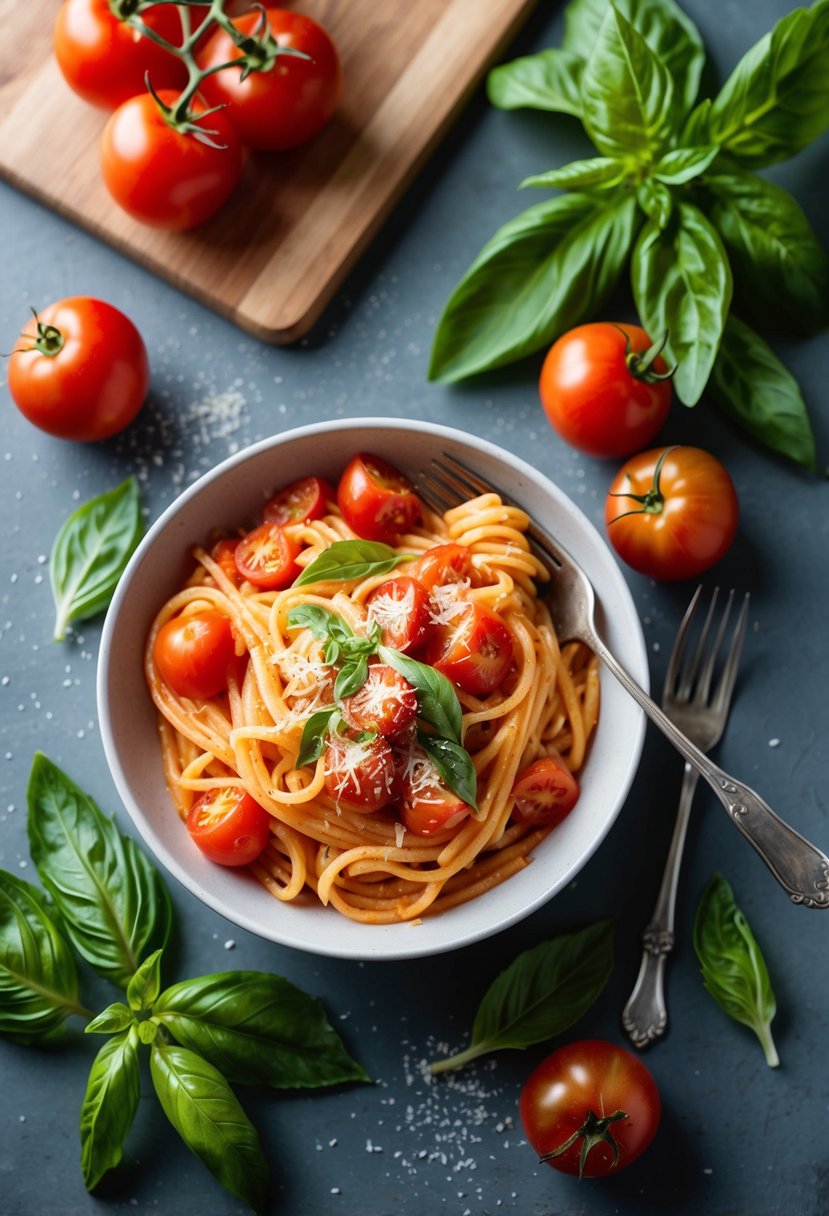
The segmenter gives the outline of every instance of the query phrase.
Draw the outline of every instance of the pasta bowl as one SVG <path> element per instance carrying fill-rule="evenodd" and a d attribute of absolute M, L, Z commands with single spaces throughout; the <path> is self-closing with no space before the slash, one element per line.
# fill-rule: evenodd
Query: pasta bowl
<path fill-rule="evenodd" d="M 450 428 L 407 420 L 366 418 L 320 422 L 276 435 L 235 454 L 199 479 L 168 507 L 142 540 L 120 582 L 104 623 L 98 671 L 98 703 L 103 745 L 115 785 L 138 832 L 159 862 L 191 893 L 234 924 L 275 943 L 333 957 L 367 960 L 407 959 L 452 950 L 499 932 L 535 911 L 571 881 L 604 839 L 624 803 L 642 752 L 645 718 L 611 676 L 601 672 L 601 708 L 587 761 L 580 775 L 581 795 L 573 812 L 537 845 L 526 868 L 469 901 L 414 921 L 386 924 L 360 924 L 317 902 L 284 902 L 271 895 L 249 871 L 214 865 L 198 851 L 174 809 L 164 779 L 155 710 L 145 679 L 143 653 L 150 626 L 163 603 L 180 589 L 192 570 L 192 546 L 205 542 L 217 525 L 231 529 L 254 520 L 273 490 L 311 472 L 335 483 L 347 459 L 357 451 L 371 451 L 413 476 L 441 451 L 456 457 L 504 492 L 557 537 L 583 567 L 596 589 L 598 612 L 606 642 L 635 679 L 647 688 L 648 665 L 641 625 L 625 580 L 605 541 L 574 503 L 556 486 L 527 463 L 487 441 Z"/>

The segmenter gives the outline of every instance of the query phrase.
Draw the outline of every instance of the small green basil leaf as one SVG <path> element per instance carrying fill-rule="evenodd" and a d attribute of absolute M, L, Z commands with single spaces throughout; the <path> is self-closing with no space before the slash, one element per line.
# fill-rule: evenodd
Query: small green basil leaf
<path fill-rule="evenodd" d="M 35 755 L 28 786 L 28 830 L 31 855 L 41 878 L 61 912 L 71 943 L 98 973 L 124 989 L 146 955 L 166 943 L 171 926 L 172 912 L 168 892 L 158 872 L 130 839 L 121 835 L 114 821 L 104 816 L 95 803 L 41 752 Z"/>
<path fill-rule="evenodd" d="M 257 1133 L 225 1079 L 216 1068 L 193 1051 L 157 1040 L 152 1045 L 150 1060 L 151 1077 L 165 1115 L 190 1149 L 228 1191 L 258 1212 L 264 1205 L 268 1168 Z"/>
<path fill-rule="evenodd" d="M 329 638 L 324 651 L 323 658 L 325 663 L 330 666 L 336 665 L 340 658 L 341 647 L 339 642 L 333 638 Z"/>
<path fill-rule="evenodd" d="M 65 637 L 67 625 L 74 620 L 84 620 L 94 616 L 107 607 L 123 572 L 144 531 L 137 481 L 131 476 L 116 489 L 95 498 L 78 508 L 63 524 L 55 538 L 50 559 L 50 579 L 56 607 L 54 638 L 58 642 Z"/>
<path fill-rule="evenodd" d="M 85 1033 L 94 1034 L 111 1034 L 120 1033 L 126 1030 L 135 1023 L 135 1017 L 133 1011 L 126 1005 L 121 1002 L 116 1002 L 106 1008 L 93 1018 L 85 1028 Z"/>
<path fill-rule="evenodd" d="M 562 50 L 551 48 L 532 55 L 521 57 L 491 70 L 487 79 L 487 95 L 491 104 L 503 110 L 530 108 L 546 111 L 567 113 L 581 117 L 580 81 L 583 65 L 581 59 Z"/>
<path fill-rule="evenodd" d="M 144 1020 L 137 1023 L 137 1032 L 140 1042 L 145 1045 L 151 1045 L 155 1040 L 159 1032 L 159 1027 L 153 1020 Z"/>
<path fill-rule="evenodd" d="M 334 688 L 334 696 L 338 702 L 358 691 L 365 683 L 368 673 L 368 661 L 366 655 L 361 655 L 357 658 L 343 665 L 336 677 Z"/>
<path fill-rule="evenodd" d="M 321 605 L 313 604 L 303 604 L 290 609 L 287 618 L 288 627 L 293 629 L 304 628 L 308 629 L 317 640 L 326 640 L 331 636 L 333 623 L 340 620 L 336 614 Z"/>
<path fill-rule="evenodd" d="M 85 1012 L 78 1003 L 78 983 L 75 959 L 54 918 L 42 893 L 35 887 L 0 869 L 0 1032 L 25 1045 L 54 1034 L 69 1015 Z"/>
<path fill-rule="evenodd" d="M 798 8 L 784 17 L 743 56 L 713 102 L 708 115 L 707 126 L 711 142 L 718 143 L 744 166 L 756 169 L 793 156 L 819 136 L 829 124 L 829 4 L 820 0 L 807 8 Z"/>
<path fill-rule="evenodd" d="M 469 753 L 459 744 L 449 739 L 419 731 L 418 740 L 434 765 L 446 786 L 459 798 L 473 809 L 476 819 L 481 817 L 477 802 L 477 773 Z"/>
<path fill-rule="evenodd" d="M 637 200 L 644 213 L 657 224 L 660 229 L 666 229 L 673 211 L 673 196 L 667 186 L 660 181 L 649 177 L 640 184 L 637 191 Z"/>
<path fill-rule="evenodd" d="M 483 997 L 474 1021 L 470 1046 L 454 1056 L 432 1063 L 431 1071 L 437 1073 L 460 1067 L 481 1055 L 505 1048 L 522 1049 L 555 1037 L 576 1023 L 594 1003 L 610 977 L 613 961 L 614 921 L 605 918 L 577 932 L 554 938 L 520 954 L 510 966 L 497 977 Z"/>
<path fill-rule="evenodd" d="M 424 722 L 433 727 L 439 736 L 459 744 L 461 740 L 462 722 L 462 711 L 455 689 L 451 683 L 441 672 L 394 649 L 382 645 L 377 648 L 380 659 L 400 673 L 415 688 L 418 699 L 418 715 Z"/>
<path fill-rule="evenodd" d="M 413 555 L 399 554 L 391 547 L 381 542 L 362 540 L 333 541 L 319 556 L 306 567 L 295 581 L 293 586 L 301 586 L 317 582 L 332 581 L 350 581 L 389 572 L 399 563 L 412 560 Z"/>
<path fill-rule="evenodd" d="M 762 444 L 813 471 L 816 465 L 815 442 L 806 407 L 797 382 L 764 340 L 732 313 L 728 319 L 709 385 L 709 390 L 717 407 Z"/>
<path fill-rule="evenodd" d="M 704 173 L 716 158 L 720 150 L 716 144 L 702 147 L 680 147 L 667 152 L 651 169 L 651 176 L 668 185 L 682 185 Z"/>
<path fill-rule="evenodd" d="M 636 203 L 630 196 L 596 198 L 583 193 L 567 193 L 535 205 L 499 229 L 482 250 L 449 299 L 435 334 L 429 373 L 431 379 L 454 381 L 517 360 L 543 347 L 600 309 L 611 293 L 626 262 L 638 223 Z"/>
<path fill-rule="evenodd" d="M 710 218 L 719 231 L 729 256 L 741 305 L 754 317 L 806 333 L 818 332 L 829 324 L 829 260 L 801 208 L 787 191 L 752 172 L 735 170 L 706 176 L 705 184 L 713 196 Z"/>
<path fill-rule="evenodd" d="M 278 1089 L 313 1088 L 369 1079 L 363 1068 L 347 1053 L 342 1041 L 328 1021 L 320 1003 L 282 977 L 255 971 L 230 971 L 178 983 L 161 994 L 154 1008 L 154 1019 L 180 1043 L 203 1056 L 234 1083 L 266 1084 Z"/>
<path fill-rule="evenodd" d="M 663 230 L 652 219 L 646 225 L 634 250 L 632 262 L 632 287 L 638 313 L 648 333 L 670 332 L 665 354 L 667 361 L 676 365 L 673 384 L 678 397 L 685 405 L 694 405 L 704 390 L 716 356 L 731 300 L 732 280 L 727 256 L 716 231 L 699 209 L 689 203 L 679 203 L 674 209 L 668 227 Z"/>
<path fill-rule="evenodd" d="M 680 148 L 706 146 L 711 145 L 711 140 L 709 128 L 709 117 L 712 104 L 712 98 L 706 98 L 697 105 L 687 117 L 677 142 Z"/>
<path fill-rule="evenodd" d="M 745 917 L 737 905 L 730 886 L 721 874 L 715 874 L 703 892 L 697 910 L 694 928 L 694 946 L 701 966 L 704 985 L 717 1003 L 729 1016 L 752 1029 L 762 1045 L 768 1066 L 775 1067 L 780 1064 L 772 1036 L 771 1024 L 776 1012 L 776 1003 L 765 960 Z"/>
<path fill-rule="evenodd" d="M 160 969 L 162 953 L 160 949 L 154 952 L 143 961 L 129 981 L 126 992 L 130 1008 L 136 1011 L 144 1010 L 150 1007 L 157 997 L 160 990 Z"/>
<path fill-rule="evenodd" d="M 596 43 L 586 64 L 582 80 L 583 121 L 586 132 L 600 153 L 612 159 L 633 155 L 644 162 L 660 154 L 675 133 L 671 113 L 673 82 L 665 66 L 634 27 L 611 5 L 597 35 Z"/>
<path fill-rule="evenodd" d="M 588 189 L 592 187 L 606 187 L 618 185 L 625 178 L 628 168 L 626 161 L 605 157 L 597 157 L 581 161 L 577 161 L 560 168 L 526 178 L 520 184 L 520 188 L 531 187 L 554 188 L 572 190 Z"/>
<path fill-rule="evenodd" d="M 332 716 L 338 712 L 336 706 L 330 706 L 311 714 L 304 725 L 300 742 L 299 754 L 297 758 L 297 768 L 316 762 L 322 753 Z"/>
<path fill-rule="evenodd" d="M 140 1071 L 135 1026 L 103 1044 L 92 1065 L 80 1114 L 81 1168 L 87 1190 L 93 1190 L 107 1172 L 119 1164 L 123 1155 L 123 1146 L 137 1112 L 140 1096 Z"/>

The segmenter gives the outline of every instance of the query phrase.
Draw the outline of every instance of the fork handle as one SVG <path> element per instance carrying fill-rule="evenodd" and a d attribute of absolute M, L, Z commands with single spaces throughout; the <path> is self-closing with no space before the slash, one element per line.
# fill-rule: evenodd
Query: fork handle
<path fill-rule="evenodd" d="M 691 742 L 627 672 L 595 633 L 591 638 L 584 639 L 655 724 L 699 774 L 705 779 L 717 795 L 735 826 L 751 844 L 793 901 L 814 908 L 829 908 L 829 858 L 779 817 L 754 790 L 726 773 Z"/>

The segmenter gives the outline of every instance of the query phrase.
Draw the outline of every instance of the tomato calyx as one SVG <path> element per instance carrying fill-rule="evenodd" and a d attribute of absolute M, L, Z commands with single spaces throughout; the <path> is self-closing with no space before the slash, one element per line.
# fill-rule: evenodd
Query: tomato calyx
<path fill-rule="evenodd" d="M 663 465 L 668 455 L 675 449 L 676 445 L 664 449 L 657 460 L 654 470 L 652 486 L 645 493 L 640 495 L 629 492 L 613 493 L 610 497 L 629 499 L 641 504 L 639 508 L 633 508 L 618 515 L 611 522 L 636 514 L 644 514 L 659 515 L 664 511 L 665 498 L 660 489 L 660 479 Z"/>
<path fill-rule="evenodd" d="M 36 351 L 45 356 L 50 357 L 56 356 L 63 348 L 65 340 L 62 332 L 55 326 L 41 322 L 35 309 L 31 309 L 37 328 L 37 336 L 33 337 L 25 332 L 20 335 L 21 339 L 31 339 L 31 345 L 23 346 L 17 346 L 9 353 L 14 354 Z"/>
<path fill-rule="evenodd" d="M 638 352 L 634 350 L 630 335 L 621 326 L 610 323 L 624 335 L 625 343 L 624 360 L 628 370 L 634 378 L 645 383 L 654 383 L 670 380 L 676 372 L 676 365 L 661 373 L 655 370 L 655 364 L 667 343 L 669 336 L 668 328 L 644 351 Z"/>
<path fill-rule="evenodd" d="M 599 1116 L 589 1108 L 584 1123 L 560 1146 L 539 1156 L 539 1162 L 546 1162 L 561 1155 L 581 1140 L 579 1156 L 579 1178 L 583 1177 L 584 1169 L 591 1151 L 597 1144 L 604 1143 L 611 1147 L 613 1154 L 612 1167 L 617 1167 L 621 1148 L 610 1130 L 612 1124 L 628 1118 L 627 1112 L 619 1109 L 609 1115 Z"/>
<path fill-rule="evenodd" d="M 273 69 L 279 57 L 289 55 L 310 61 L 311 56 L 295 48 L 281 46 L 271 32 L 265 8 L 259 5 L 260 11 L 256 27 L 248 35 L 231 24 L 219 23 L 232 40 L 241 54 L 241 58 L 232 61 L 233 65 L 241 68 L 240 80 L 244 81 L 252 72 L 268 72 Z"/>

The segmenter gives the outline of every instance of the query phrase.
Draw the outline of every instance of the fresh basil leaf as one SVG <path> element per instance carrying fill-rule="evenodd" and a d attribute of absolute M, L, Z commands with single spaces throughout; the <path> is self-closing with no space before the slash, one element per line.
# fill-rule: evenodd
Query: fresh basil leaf
<path fill-rule="evenodd" d="M 470 1046 L 457 1054 L 431 1064 L 431 1072 L 437 1073 L 460 1067 L 483 1054 L 506 1048 L 522 1049 L 555 1037 L 576 1023 L 592 1005 L 606 984 L 613 967 L 614 921 L 605 918 L 577 932 L 556 937 L 520 954 L 511 965 L 496 978 L 483 997 L 473 1024 Z"/>
<path fill-rule="evenodd" d="M 358 539 L 332 542 L 321 554 L 304 569 L 293 585 L 298 586 L 327 581 L 350 581 L 389 572 L 399 563 L 412 560 L 412 554 L 399 554 L 391 547 L 383 543 Z"/>
<path fill-rule="evenodd" d="M 517 360 L 543 347 L 602 307 L 614 288 L 627 260 L 638 222 L 635 200 L 628 196 L 597 199 L 584 193 L 569 193 L 538 203 L 499 229 L 482 250 L 449 299 L 435 334 L 429 373 L 431 379 L 453 381 Z"/>
<path fill-rule="evenodd" d="M 300 748 L 296 763 L 298 768 L 316 762 L 322 753 L 332 716 L 338 712 L 336 706 L 330 706 L 311 714 L 304 724 L 300 742 Z"/>
<path fill-rule="evenodd" d="M 829 125 L 829 2 L 819 0 L 808 8 L 798 8 L 784 17 L 743 56 L 711 105 L 706 124 L 710 141 L 719 144 L 744 166 L 756 169 L 793 156 L 819 136 Z"/>
<path fill-rule="evenodd" d="M 122 1159 L 124 1143 L 135 1118 L 140 1098 L 140 1074 L 137 1031 L 134 1026 L 104 1043 L 93 1062 L 80 1114 L 81 1168 L 87 1190 L 93 1190 L 107 1172 L 117 1166 Z"/>
<path fill-rule="evenodd" d="M 759 319 L 806 333 L 815 333 L 829 324 L 829 260 L 800 206 L 786 190 L 752 172 L 736 169 L 707 176 L 704 183 L 714 198 L 709 213 L 725 245 L 732 268 L 741 306 Z"/>
<path fill-rule="evenodd" d="M 312 1088 L 370 1079 L 360 1064 L 350 1057 L 337 1033 L 332 1029 L 319 1002 L 281 977 L 254 971 L 229 971 L 175 984 L 160 995 L 153 1009 L 153 1018 L 179 1042 L 207 1059 L 232 1082 L 268 1085 L 279 1089 Z"/>
<path fill-rule="evenodd" d="M 762 444 L 813 471 L 816 465 L 815 442 L 806 407 L 797 382 L 764 340 L 732 313 L 728 319 L 709 385 L 709 390 L 717 407 Z"/>
<path fill-rule="evenodd" d="M 104 816 L 94 802 L 42 753 L 36 753 L 28 784 L 28 829 L 31 855 L 41 878 L 62 915 L 68 937 L 77 951 L 98 973 L 124 989 L 146 955 L 165 944 L 170 931 L 172 914 L 168 892 L 158 872 L 130 839 L 122 836 L 113 820 Z"/>
<path fill-rule="evenodd" d="M 637 190 L 637 200 L 644 213 L 657 224 L 660 229 L 666 229 L 673 211 L 673 196 L 666 185 L 652 177 L 647 177 L 640 184 Z"/>
<path fill-rule="evenodd" d="M 150 1007 L 158 996 L 161 984 L 160 966 L 163 951 L 159 949 L 155 951 L 144 960 L 129 981 L 126 992 L 129 1005 L 132 1010 L 141 1011 Z"/>
<path fill-rule="evenodd" d="M 435 730 L 439 736 L 457 743 L 461 743 L 462 711 L 455 689 L 451 683 L 441 672 L 394 649 L 382 645 L 377 648 L 381 661 L 396 669 L 415 689 L 418 699 L 418 716 Z"/>
<path fill-rule="evenodd" d="M 84 504 L 69 516 L 55 538 L 50 559 L 50 579 L 56 607 L 55 641 L 63 640 L 70 621 L 89 619 L 107 607 L 123 572 L 144 531 L 137 481 L 131 476 L 117 488 Z"/>
<path fill-rule="evenodd" d="M 731 299 L 732 281 L 728 260 L 717 232 L 699 209 L 691 204 L 682 202 L 675 206 L 667 228 L 663 230 L 654 220 L 648 221 L 635 247 L 632 262 L 632 284 L 635 303 L 644 328 L 650 333 L 670 332 L 664 355 L 669 362 L 676 365 L 673 384 L 678 397 L 685 405 L 695 405 L 705 388 L 718 350 Z"/>
<path fill-rule="evenodd" d="M 673 82 L 668 70 L 634 26 L 611 4 L 598 31 L 595 45 L 587 61 L 582 79 L 582 119 L 586 132 L 600 153 L 611 158 L 633 157 L 645 163 L 662 152 L 675 134 L 672 112 Z"/>
<path fill-rule="evenodd" d="M 290 609 L 287 618 L 288 628 L 307 628 L 317 640 L 328 640 L 331 635 L 333 622 L 341 619 L 336 614 L 321 605 L 313 604 L 303 604 Z"/>
<path fill-rule="evenodd" d="M 460 744 L 449 739 L 419 731 L 418 740 L 434 765 L 446 786 L 459 798 L 473 808 L 476 819 L 481 817 L 477 802 L 477 773 L 470 755 Z"/>
<path fill-rule="evenodd" d="M 762 1046 L 769 1067 L 778 1067 L 779 1061 L 771 1030 L 771 1024 L 776 1012 L 776 1003 L 765 960 L 745 917 L 735 902 L 731 887 L 721 874 L 715 874 L 703 892 L 697 910 L 694 928 L 694 946 L 701 966 L 704 985 L 719 1005 L 730 1017 L 753 1029 Z"/>
<path fill-rule="evenodd" d="M 554 188 L 570 190 L 581 190 L 598 187 L 608 187 L 618 185 L 624 178 L 629 169 L 625 161 L 606 157 L 597 157 L 585 160 L 573 162 L 560 168 L 526 178 L 520 184 L 520 188 L 531 187 Z"/>
<path fill-rule="evenodd" d="M 264 1204 L 268 1170 L 257 1133 L 225 1079 L 216 1068 L 193 1051 L 156 1040 L 152 1046 L 150 1064 L 152 1080 L 165 1115 L 190 1149 L 228 1191 L 258 1212 Z"/>
<path fill-rule="evenodd" d="M 704 98 L 691 112 L 687 117 L 679 137 L 678 143 L 680 147 L 690 147 L 710 145 L 709 117 L 712 104 L 712 98 Z"/>
<path fill-rule="evenodd" d="M 703 174 L 715 160 L 720 150 L 715 144 L 702 147 L 682 147 L 673 149 L 664 154 L 650 171 L 652 177 L 668 185 L 682 185 Z"/>
<path fill-rule="evenodd" d="M 366 681 L 368 674 L 368 661 L 366 655 L 360 655 L 355 660 L 345 663 L 338 672 L 334 687 L 334 696 L 338 702 L 358 691 Z"/>
<path fill-rule="evenodd" d="M 51 913 L 43 894 L 35 887 L 0 869 L 0 1031 L 23 1045 L 52 1036 L 69 1015 L 89 1012 L 78 1004 L 78 982 L 75 959 Z"/>
<path fill-rule="evenodd" d="M 583 65 L 581 59 L 560 49 L 550 48 L 535 54 L 521 57 L 491 70 L 487 79 L 487 95 L 491 104 L 503 110 L 530 108 L 545 111 L 567 113 L 581 117 L 581 100 L 580 83 Z"/>
<path fill-rule="evenodd" d="M 128 1006 L 121 1002 L 116 1002 L 104 1009 L 91 1020 L 85 1028 L 85 1033 L 96 1034 L 115 1034 L 128 1030 L 130 1026 L 134 1025 L 136 1020 L 133 1012 Z"/>

